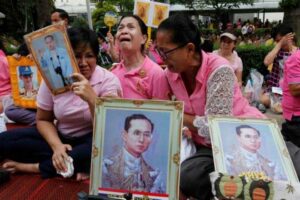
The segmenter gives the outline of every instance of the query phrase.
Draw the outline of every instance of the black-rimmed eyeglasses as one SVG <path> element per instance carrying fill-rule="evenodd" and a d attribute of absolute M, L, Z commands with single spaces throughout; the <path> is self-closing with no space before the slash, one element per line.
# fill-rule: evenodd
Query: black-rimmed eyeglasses
<path fill-rule="evenodd" d="M 155 48 L 156 51 L 160 56 L 163 60 L 167 60 L 168 58 L 168 56 L 167 55 L 172 52 L 185 46 L 187 45 L 185 44 L 181 44 L 183 45 L 180 45 L 174 48 L 167 51 L 164 51 L 158 48 Z"/>

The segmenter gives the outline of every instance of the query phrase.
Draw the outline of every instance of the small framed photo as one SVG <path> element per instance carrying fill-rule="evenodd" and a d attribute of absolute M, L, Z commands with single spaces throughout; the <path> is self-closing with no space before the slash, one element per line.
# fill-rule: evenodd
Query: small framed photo
<path fill-rule="evenodd" d="M 216 116 L 208 118 L 210 130 L 215 168 L 215 171 L 231 175 L 238 176 L 255 173 L 269 180 L 275 180 L 299 182 L 291 158 L 276 121 L 271 119 L 246 119 L 227 117 Z"/>
<path fill-rule="evenodd" d="M 91 175 L 90 194 L 106 197 L 122 198 L 126 194 L 130 193 L 135 200 L 146 198 L 149 199 L 162 200 L 166 199 L 173 200 L 179 199 L 179 183 L 180 147 L 183 112 L 183 102 L 144 100 L 131 100 L 98 98 L 96 104 L 95 111 Z"/>
<path fill-rule="evenodd" d="M 9 67 L 11 78 L 12 91 L 12 95 L 14 102 L 15 105 L 18 106 L 25 108 L 35 109 L 36 107 L 36 98 L 39 87 L 41 81 L 41 77 L 39 72 L 34 61 L 28 58 L 24 57 L 22 57 L 18 60 L 16 59 L 12 56 L 8 56 Z"/>
<path fill-rule="evenodd" d="M 43 78 L 51 92 L 55 95 L 62 93 L 68 90 L 73 81 L 72 80 L 71 75 L 76 72 L 80 72 L 70 43 L 67 34 L 66 29 L 62 22 L 58 24 L 52 25 L 39 30 L 33 32 L 24 36 L 26 42 L 28 47 Z"/>

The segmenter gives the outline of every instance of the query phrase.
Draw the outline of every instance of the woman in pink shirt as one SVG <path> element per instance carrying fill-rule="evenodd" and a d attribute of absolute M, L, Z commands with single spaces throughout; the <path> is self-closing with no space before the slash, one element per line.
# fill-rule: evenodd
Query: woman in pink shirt
<path fill-rule="evenodd" d="M 171 89 L 177 100 L 184 101 L 184 126 L 188 127 L 192 134 L 192 138 L 196 146 L 197 151 L 193 156 L 182 162 L 180 179 L 181 199 L 188 197 L 194 197 L 198 199 L 210 199 L 211 195 L 211 187 L 209 179 L 209 174 L 214 168 L 207 121 L 207 115 L 224 115 L 240 117 L 265 118 L 256 108 L 250 106 L 247 100 L 243 97 L 234 73 L 227 60 L 215 54 L 208 54 L 201 50 L 200 43 L 201 45 L 199 30 L 187 16 L 179 15 L 173 15 L 161 23 L 157 32 L 157 49 L 168 68 L 166 73 Z"/>
<path fill-rule="evenodd" d="M 3 43 L 2 45 L 2 41 L 0 41 L 0 113 L 2 113 L 4 111 L 5 107 L 5 103 L 9 98 L 10 100 L 11 89 L 10 78 L 8 62 L 5 53 L 5 49 Z"/>
<path fill-rule="evenodd" d="M 110 72 L 97 66 L 96 62 L 99 48 L 96 34 L 92 30 L 81 28 L 71 28 L 67 30 L 80 69 L 80 73 L 75 73 L 72 77 L 75 81 L 72 85 L 70 91 L 54 96 L 44 82 L 41 84 L 37 98 L 37 107 L 36 127 L 13 130 L 0 134 L 0 156 L 8 160 L 2 165 L 6 170 L 23 172 L 40 173 L 44 179 L 60 174 L 66 177 L 72 176 L 72 173 L 64 174 L 67 170 L 66 162 L 72 162 L 74 167 L 74 172 L 77 180 L 82 180 L 86 178 L 90 168 L 93 122 L 94 106 L 96 97 L 111 96 L 119 96 L 121 93 L 121 87 L 118 79 Z"/>
<path fill-rule="evenodd" d="M 118 77 L 121 83 L 123 91 L 123 97 L 131 99 L 169 99 L 169 88 L 168 83 L 163 70 L 160 66 L 151 60 L 148 56 L 144 54 L 145 46 L 147 39 L 147 28 L 143 21 L 136 15 L 124 16 L 120 21 L 116 35 L 116 43 L 119 48 L 123 58 L 119 64 L 113 67 L 111 71 Z"/>
<path fill-rule="evenodd" d="M 219 49 L 212 52 L 223 57 L 228 60 L 237 78 L 240 88 L 242 85 L 242 80 L 243 64 L 241 59 L 238 55 L 236 51 L 234 50 L 236 46 L 236 36 L 231 33 L 227 32 L 225 32 L 220 35 L 220 49 Z"/>

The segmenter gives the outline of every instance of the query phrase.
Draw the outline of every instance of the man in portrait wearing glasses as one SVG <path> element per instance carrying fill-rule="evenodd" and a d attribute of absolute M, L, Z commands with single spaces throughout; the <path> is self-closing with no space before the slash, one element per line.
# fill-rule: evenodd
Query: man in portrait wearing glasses
<path fill-rule="evenodd" d="M 44 37 L 44 41 L 46 46 L 46 50 L 40 49 L 38 51 L 40 59 L 41 66 L 45 75 L 46 75 L 48 80 L 52 87 L 52 89 L 55 89 L 62 88 L 70 84 L 70 76 L 73 72 L 73 69 L 71 65 L 70 59 L 66 50 L 63 48 L 57 46 L 53 35 L 48 35 Z"/>
<path fill-rule="evenodd" d="M 283 175 L 283 172 L 275 162 L 268 159 L 259 152 L 261 145 L 262 140 L 260 132 L 256 129 L 251 126 L 247 125 L 241 125 L 236 128 L 236 134 L 238 143 L 238 147 L 234 149 L 232 154 L 225 154 L 225 161 L 227 170 L 229 174 L 234 175 L 239 175 L 245 172 L 253 172 L 262 173 L 270 179 L 275 180 L 287 180 L 287 177 Z"/>
<path fill-rule="evenodd" d="M 133 191 L 139 191 L 157 193 L 165 193 L 165 184 L 161 179 L 162 176 L 160 170 L 155 170 L 143 159 L 143 154 L 151 144 L 153 135 L 154 125 L 149 118 L 142 114 L 135 114 L 128 116 L 125 120 L 124 129 L 122 133 L 123 146 L 122 150 L 115 155 L 109 158 L 104 158 L 102 170 L 102 188 L 109 188 Z"/>

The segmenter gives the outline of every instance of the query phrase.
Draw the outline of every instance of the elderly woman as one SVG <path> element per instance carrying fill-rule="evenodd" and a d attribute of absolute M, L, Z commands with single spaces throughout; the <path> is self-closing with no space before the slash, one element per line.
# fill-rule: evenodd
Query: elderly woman
<path fill-rule="evenodd" d="M 180 188 L 182 193 L 180 198 L 185 200 L 185 197 L 195 197 L 198 199 L 210 199 L 211 194 L 210 189 L 210 183 L 208 174 L 214 170 L 211 146 L 210 145 L 209 130 L 207 124 L 206 116 L 211 115 L 225 115 L 239 117 L 265 118 L 256 108 L 250 106 L 247 100 L 243 97 L 230 64 L 226 59 L 214 54 L 208 54 L 201 50 L 200 43 L 200 34 L 198 29 L 188 17 L 181 15 L 173 15 L 161 23 L 157 32 L 157 49 L 167 66 L 166 75 L 171 88 L 177 100 L 184 101 L 184 126 L 188 127 L 192 134 L 192 138 L 197 148 L 197 152 L 186 160 L 182 162 L 181 167 Z"/>
<path fill-rule="evenodd" d="M 229 61 L 230 65 L 234 71 L 235 74 L 237 78 L 239 85 L 242 86 L 242 80 L 243 64 L 241 58 L 240 58 L 235 50 L 236 45 L 236 41 L 237 39 L 235 35 L 231 33 L 227 32 L 225 32 L 220 35 L 220 49 L 219 49 L 212 52 L 223 57 Z"/>
<path fill-rule="evenodd" d="M 12 171 L 39 173 L 45 178 L 57 176 L 57 173 L 63 173 L 67 172 L 67 167 L 66 162 L 73 162 L 74 170 L 77 180 L 85 179 L 90 167 L 93 120 L 94 106 L 96 97 L 112 96 L 117 97 L 121 92 L 121 87 L 118 79 L 110 72 L 97 66 L 96 62 L 99 48 L 96 34 L 92 30 L 82 28 L 78 29 L 72 28 L 68 30 L 69 37 L 81 72 L 73 74 L 73 79 L 76 80 L 71 87 L 71 91 L 54 96 L 44 82 L 41 84 L 37 98 L 37 116 L 36 120 L 37 126 L 32 128 L 16 129 L 0 134 L 0 156 L 7 159 L 3 165 L 3 168 Z M 55 119 L 58 122 L 54 123 Z"/>
<path fill-rule="evenodd" d="M 163 70 L 159 65 L 152 61 L 149 57 L 144 54 L 145 46 L 147 39 L 147 28 L 143 21 L 139 17 L 135 15 L 123 16 L 118 26 L 118 30 L 116 34 L 116 43 L 119 48 L 121 54 L 123 58 L 119 64 L 113 67 L 112 71 L 120 80 L 122 86 L 124 98 L 137 99 L 169 99 L 169 88 L 168 83 Z"/>

